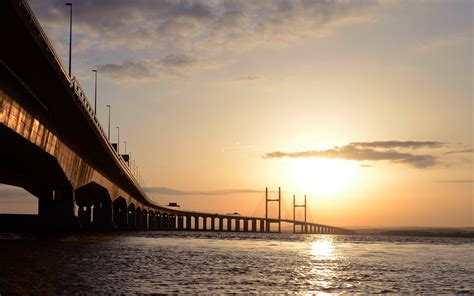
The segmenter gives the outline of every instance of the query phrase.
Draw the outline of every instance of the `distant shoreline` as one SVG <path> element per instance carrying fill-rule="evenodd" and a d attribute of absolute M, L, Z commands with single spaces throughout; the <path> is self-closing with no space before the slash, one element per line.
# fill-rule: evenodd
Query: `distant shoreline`
<path fill-rule="evenodd" d="M 468 238 L 474 238 L 474 232 L 462 232 L 458 231 L 454 232 L 440 232 L 418 231 L 384 231 L 377 234 L 372 234 L 370 235 L 383 236 L 404 236 L 427 237 L 447 237 Z"/>

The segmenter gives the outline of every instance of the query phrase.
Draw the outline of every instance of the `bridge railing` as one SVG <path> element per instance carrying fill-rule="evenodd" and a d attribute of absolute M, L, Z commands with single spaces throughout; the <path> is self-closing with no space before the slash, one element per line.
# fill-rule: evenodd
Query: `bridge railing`
<path fill-rule="evenodd" d="M 83 90 L 79 82 L 76 77 L 72 77 L 70 87 L 73 89 L 84 112 L 88 115 L 87 118 L 92 124 L 95 128 L 102 142 L 113 156 L 115 160 L 124 173 L 128 176 L 137 188 L 148 201 L 151 201 L 146 194 L 142 189 L 140 184 L 135 176 L 132 172 L 129 165 L 125 161 L 121 155 L 113 147 L 99 121 L 94 110 Z"/>

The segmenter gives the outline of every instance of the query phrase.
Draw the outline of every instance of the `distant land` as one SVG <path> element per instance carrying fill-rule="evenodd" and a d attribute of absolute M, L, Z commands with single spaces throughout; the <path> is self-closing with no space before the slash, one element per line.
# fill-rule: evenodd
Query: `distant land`
<path fill-rule="evenodd" d="M 459 237 L 474 238 L 474 227 L 420 227 L 413 226 L 409 227 L 347 227 L 345 228 L 353 230 L 358 234 L 369 235 L 402 236 L 432 237 Z"/>

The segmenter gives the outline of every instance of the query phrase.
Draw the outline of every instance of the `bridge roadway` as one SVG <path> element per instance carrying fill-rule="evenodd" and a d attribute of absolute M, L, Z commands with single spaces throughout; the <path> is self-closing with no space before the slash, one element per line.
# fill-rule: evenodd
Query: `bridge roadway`
<path fill-rule="evenodd" d="M 3 42 L 0 48 L 0 183 L 21 187 L 38 198 L 38 214 L 43 228 L 54 230 L 87 229 L 105 230 L 116 229 L 208 230 L 269 232 L 271 224 L 279 221 L 272 219 L 183 211 L 160 205 L 149 199 L 123 158 L 115 151 L 102 128 L 77 79 L 69 77 L 47 37 L 25 0 L 7 0 L 0 2 L 0 37 Z M 335 227 L 299 221 L 281 220 L 285 222 L 299 224 L 304 232 L 325 233 L 350 233 L 350 231 Z"/>

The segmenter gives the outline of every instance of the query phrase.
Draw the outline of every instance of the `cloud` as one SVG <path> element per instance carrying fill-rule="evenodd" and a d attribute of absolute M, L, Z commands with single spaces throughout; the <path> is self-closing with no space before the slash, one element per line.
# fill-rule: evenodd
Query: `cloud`
<path fill-rule="evenodd" d="M 443 147 L 446 143 L 435 141 L 375 141 L 371 142 L 353 142 L 349 145 L 360 147 L 389 149 L 394 148 L 407 148 L 411 149 L 428 148 L 438 148 Z"/>
<path fill-rule="evenodd" d="M 110 78 L 114 80 L 133 80 L 131 81 L 139 80 L 156 80 L 160 77 L 158 73 L 154 72 L 150 64 L 144 61 L 139 61 L 137 62 L 127 62 L 120 64 L 102 64 L 97 66 L 98 71 Z"/>
<path fill-rule="evenodd" d="M 245 82 L 249 82 L 263 79 L 263 77 L 261 76 L 254 75 L 252 76 L 242 76 L 235 79 L 235 81 Z"/>
<path fill-rule="evenodd" d="M 435 51 L 455 46 L 458 46 L 470 41 L 470 33 L 465 35 L 445 36 L 441 36 L 430 39 L 424 42 L 419 44 L 415 47 L 415 51 L 422 53 L 434 52 Z"/>
<path fill-rule="evenodd" d="M 83 0 L 74 2 L 74 52 L 82 57 L 100 56 L 108 62 L 104 65 L 117 65 L 122 73 L 141 79 L 155 79 L 162 74 L 154 72 L 140 61 L 145 59 L 162 61 L 162 66 L 189 66 L 191 61 L 183 57 L 195 56 L 202 60 L 218 60 L 232 53 L 244 51 L 258 47 L 263 48 L 279 46 L 286 46 L 312 38 L 320 38 L 331 34 L 337 28 L 348 24 L 373 21 L 372 10 L 380 4 L 378 0 L 342 1 L 268 0 L 253 1 L 205 0 L 168 1 L 138 0 Z M 63 45 L 67 44 L 69 13 L 62 0 L 30 0 L 33 10 L 56 48 L 65 49 Z M 140 76 L 129 75 L 144 70 Z M 128 57 L 129 62 L 123 61 L 124 56 Z M 173 56 L 180 52 L 184 56 Z M 168 56 L 164 60 L 158 56 Z"/>
<path fill-rule="evenodd" d="M 474 183 L 474 180 L 464 179 L 455 179 L 453 180 L 436 180 L 433 182 L 440 183 Z"/>
<path fill-rule="evenodd" d="M 416 168 L 427 168 L 432 167 L 438 164 L 437 156 L 426 154 L 418 155 L 403 151 L 399 151 L 391 149 L 385 150 L 388 148 L 398 147 L 407 148 L 412 148 L 428 147 L 434 143 L 439 142 L 412 142 L 389 141 L 385 142 L 355 142 L 345 146 L 335 147 L 324 150 L 311 150 L 295 152 L 284 152 L 278 151 L 266 153 L 263 158 L 281 158 L 285 157 L 292 158 L 306 158 L 310 157 L 323 158 L 330 158 L 350 160 L 361 161 L 389 161 L 395 163 L 407 164 Z M 381 149 L 374 149 L 376 148 L 383 148 Z"/>
<path fill-rule="evenodd" d="M 467 148 L 469 149 L 458 150 L 450 151 L 443 153 L 447 155 L 454 154 L 458 154 L 469 153 L 473 153 L 474 151 L 474 149 L 472 148 Z"/>
<path fill-rule="evenodd" d="M 196 64 L 196 59 L 193 58 L 189 56 L 183 54 L 179 55 L 175 54 L 170 54 L 160 61 L 158 62 L 164 66 L 169 67 L 175 67 L 186 68 L 191 67 Z"/>
<path fill-rule="evenodd" d="M 217 195 L 226 195 L 230 194 L 249 193 L 263 193 L 265 190 L 243 189 L 232 189 L 222 190 L 200 191 L 192 191 L 180 190 L 171 188 L 163 187 L 149 187 L 145 188 L 145 192 L 169 195 L 212 195 L 210 196 Z"/>
<path fill-rule="evenodd" d="M 164 57 L 165 58 L 154 60 L 148 60 L 130 61 L 119 64 L 101 64 L 97 66 L 97 69 L 106 76 L 114 80 L 125 81 L 130 81 L 157 80 L 164 76 L 177 75 L 187 71 L 198 63 L 196 59 L 192 57 L 183 54 L 179 55 L 175 54 L 171 54 Z"/>

